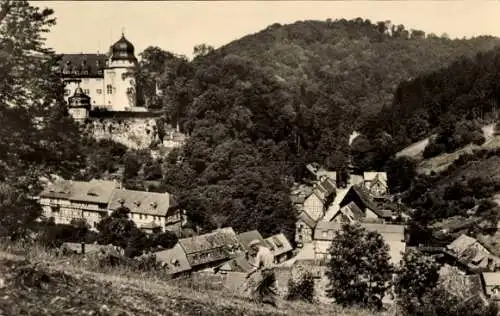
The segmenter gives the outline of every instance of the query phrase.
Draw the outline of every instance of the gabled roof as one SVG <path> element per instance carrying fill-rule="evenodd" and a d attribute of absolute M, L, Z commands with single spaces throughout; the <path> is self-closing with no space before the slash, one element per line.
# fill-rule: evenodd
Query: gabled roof
<path fill-rule="evenodd" d="M 236 247 L 237 248 L 242 248 L 236 234 L 232 228 L 223 228 L 216 231 L 206 234 L 180 239 L 179 243 L 188 255 L 194 253 L 218 248 L 228 246 Z"/>
<path fill-rule="evenodd" d="M 313 192 L 319 199 L 323 201 L 332 194 L 336 192 L 336 187 L 335 182 L 331 179 L 327 177 L 324 177 L 320 182 L 316 184 L 313 190 Z"/>
<path fill-rule="evenodd" d="M 475 239 L 471 237 L 464 234 L 462 234 L 447 246 L 448 249 L 458 254 L 459 254 L 466 250 L 471 246 L 479 242 Z"/>
<path fill-rule="evenodd" d="M 131 213 L 143 214 L 157 216 L 166 216 L 171 207 L 175 206 L 175 202 L 171 194 L 167 193 L 160 193 L 152 192 L 121 189 L 116 189 L 114 192 L 110 202 L 109 209 L 111 210 L 115 210 L 121 207 L 122 205 L 130 209 Z"/>
<path fill-rule="evenodd" d="M 298 220 L 301 220 L 307 225 L 311 228 L 314 228 L 316 224 L 316 221 L 309 216 L 305 211 L 301 211 L 297 217 Z"/>
<path fill-rule="evenodd" d="M 347 188 L 337 188 L 336 191 L 336 195 L 332 203 L 327 210 L 323 218 L 323 221 L 331 221 L 337 214 L 340 209 L 339 206 L 341 202 L 344 198 L 345 196 L 348 192 L 350 188 L 350 186 Z"/>
<path fill-rule="evenodd" d="M 346 205 L 339 210 L 343 213 L 347 210 L 347 209 L 351 211 L 353 215 L 355 220 L 358 220 L 364 217 L 365 217 L 365 215 L 363 211 L 353 202 L 350 202 L 350 203 Z"/>
<path fill-rule="evenodd" d="M 293 250 L 293 248 L 289 241 L 285 236 L 284 234 L 280 233 L 267 238 L 266 237 L 266 242 L 270 249 L 275 257 Z"/>
<path fill-rule="evenodd" d="M 157 261 L 162 263 L 168 274 L 174 274 L 191 270 L 191 265 L 190 267 L 186 254 L 178 242 L 173 248 L 160 251 L 154 253 Z"/>
<path fill-rule="evenodd" d="M 265 245 L 265 241 L 261 234 L 256 230 L 251 230 L 253 231 L 249 231 L 242 233 L 238 234 L 237 238 L 240 242 L 240 243 L 245 250 L 248 250 L 248 245 L 252 240 L 256 239 L 260 241 L 262 245 Z"/>
<path fill-rule="evenodd" d="M 113 192 L 117 185 L 117 183 L 113 181 L 97 180 L 94 179 L 88 182 L 65 180 L 60 180 L 44 189 L 40 195 L 40 197 L 67 199 L 72 201 L 81 202 L 105 204 L 109 203 Z"/>
<path fill-rule="evenodd" d="M 392 235 L 398 239 L 404 239 L 405 227 L 404 225 L 387 224 L 373 223 L 366 223 L 360 222 L 359 224 L 363 227 L 370 231 L 375 231 L 379 233 L 385 237 Z M 335 235 L 333 234 L 328 234 L 326 238 L 323 233 L 326 232 L 333 232 L 341 230 L 342 224 L 331 222 L 321 221 L 317 223 L 314 235 L 314 240 L 332 240 Z"/>
<path fill-rule="evenodd" d="M 300 185 L 292 188 L 290 196 L 293 203 L 296 204 L 300 204 L 304 202 L 306 198 L 310 196 L 313 192 L 313 188 L 309 186 L 304 185 Z"/>

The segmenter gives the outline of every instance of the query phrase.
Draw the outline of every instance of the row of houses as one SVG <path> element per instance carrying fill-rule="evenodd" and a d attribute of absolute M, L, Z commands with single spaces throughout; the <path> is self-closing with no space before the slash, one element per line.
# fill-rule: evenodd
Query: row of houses
<path fill-rule="evenodd" d="M 322 261 L 328 258 L 328 248 L 336 233 L 344 223 L 359 223 L 369 230 L 378 231 L 384 237 L 390 248 L 392 260 L 397 264 L 401 257 L 400 252 L 405 250 L 406 238 L 404 220 L 404 206 L 391 201 L 388 194 L 387 177 L 386 172 L 366 172 L 360 175 L 356 174 L 351 174 L 347 183 L 338 183 L 336 172 L 328 171 L 317 164 L 310 164 L 306 166 L 314 180 L 312 185 L 297 185 L 292 189 L 291 198 L 297 212 L 295 239 L 297 247 L 301 248 L 297 257 L 303 260 L 317 260 Z"/>
<path fill-rule="evenodd" d="M 465 234 L 463 234 L 444 247 L 433 247 L 421 246 L 416 249 L 435 257 L 442 265 L 440 275 L 445 278 L 449 271 L 455 271 L 456 276 L 464 281 L 464 284 L 469 284 L 468 289 L 471 297 L 484 295 L 496 301 L 500 300 L 500 258 L 478 240 Z"/>
<path fill-rule="evenodd" d="M 129 217 L 137 226 L 147 232 L 168 231 L 179 233 L 186 220 L 184 212 L 178 208 L 174 197 L 168 193 L 160 193 L 123 189 L 117 181 L 100 180 L 82 181 L 76 181 L 57 179 L 46 186 L 39 196 L 38 200 L 42 208 L 42 216 L 46 218 L 52 218 L 56 224 L 69 224 L 74 220 L 85 220 L 94 231 L 97 224 L 103 217 L 124 206 L 130 210 Z"/>
<path fill-rule="evenodd" d="M 210 269 L 217 273 L 238 272 L 249 272 L 252 268 L 254 264 L 251 257 L 247 256 L 249 242 L 256 239 L 271 250 L 275 258 L 275 263 L 280 263 L 286 261 L 292 255 L 293 247 L 286 237 L 282 234 L 274 235 L 264 239 L 257 230 L 236 234 L 232 228 L 222 228 L 215 231 L 202 235 L 179 239 L 177 244 L 173 248 L 155 252 L 156 259 L 167 271 L 172 276 L 177 276 L 203 270 Z"/>

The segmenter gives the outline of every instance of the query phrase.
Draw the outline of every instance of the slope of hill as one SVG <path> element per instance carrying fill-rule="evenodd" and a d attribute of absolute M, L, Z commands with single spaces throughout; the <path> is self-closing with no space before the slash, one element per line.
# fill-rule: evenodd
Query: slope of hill
<path fill-rule="evenodd" d="M 450 39 L 424 35 L 418 32 L 405 30 L 403 25 L 393 28 L 391 24 L 380 23 L 376 24 L 360 18 L 354 20 L 302 21 L 287 25 L 275 24 L 255 34 L 249 35 L 225 45 L 215 52 L 216 56 L 233 54 L 250 58 L 263 67 L 268 67 L 299 91 L 305 89 L 306 95 L 322 89 L 321 85 L 327 81 L 335 86 L 335 99 L 345 100 L 347 104 L 359 106 L 363 115 L 375 113 L 385 105 L 390 105 L 396 87 L 401 82 L 446 66 L 463 55 L 470 57 L 478 52 L 491 50 L 500 43 L 500 39 L 486 36 L 469 39 Z"/>
<path fill-rule="evenodd" d="M 138 274 L 124 273 L 118 269 L 105 274 L 85 270 L 79 262 L 68 260 L 67 264 L 49 256 L 28 262 L 23 256 L 15 255 L 0 251 L 0 314 L 5 315 L 168 315 L 212 315 L 216 316 L 251 315 L 303 315 L 307 314 L 322 315 L 350 315 L 355 316 L 374 315 L 370 312 L 354 309 L 342 309 L 334 305 L 309 304 L 284 301 L 279 309 L 255 304 L 232 293 L 210 290 L 199 291 L 185 286 L 179 286 Z"/>
<path fill-rule="evenodd" d="M 422 154 L 429 143 L 429 140 L 436 136 L 435 134 L 411 145 L 396 153 L 395 157 L 408 157 L 420 161 L 416 172 L 423 174 L 429 174 L 432 172 L 440 172 L 444 170 L 463 154 L 467 153 L 471 153 L 477 150 L 486 149 L 490 150 L 500 148 L 500 136 L 494 136 L 495 123 L 483 126 L 482 129 L 485 140 L 484 144 L 480 145 L 469 144 L 451 153 L 444 153 L 437 156 L 426 159 L 423 159 Z"/>
<path fill-rule="evenodd" d="M 184 132 L 191 136 L 182 150 L 168 159 L 164 180 L 169 189 L 180 197 L 180 203 L 201 228 L 209 229 L 228 225 L 240 231 L 257 229 L 267 236 L 283 230 L 292 240 L 295 218 L 290 212 L 289 185 L 306 177 L 305 164 L 314 160 L 344 176 L 348 168 L 349 136 L 369 113 L 377 112 L 384 106 L 389 106 L 395 89 L 401 81 L 450 64 L 452 60 L 462 55 L 473 56 L 476 52 L 490 49 L 500 42 L 494 37 L 480 37 L 469 40 L 452 40 L 408 32 L 402 26 L 389 31 L 386 23 L 375 24 L 361 19 L 351 21 L 305 21 L 283 26 L 274 25 L 256 34 L 244 37 L 214 51 L 201 54 L 191 62 L 174 60 L 167 67 L 160 80 L 168 113 L 176 113 Z"/>

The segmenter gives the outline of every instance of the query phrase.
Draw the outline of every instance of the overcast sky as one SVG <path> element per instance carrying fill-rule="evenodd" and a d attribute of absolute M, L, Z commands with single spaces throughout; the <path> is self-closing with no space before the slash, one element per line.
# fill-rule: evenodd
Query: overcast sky
<path fill-rule="evenodd" d="M 292 1 L 216 1 L 210 2 L 164 1 L 30 1 L 34 6 L 54 8 L 58 23 L 47 37 L 47 44 L 60 53 L 85 53 L 107 52 L 109 46 L 119 39 L 123 27 L 126 37 L 136 46 L 136 55 L 149 46 L 158 46 L 166 50 L 191 57 L 194 45 L 204 43 L 217 47 L 248 34 L 257 32 L 274 23 L 286 24 L 301 20 L 321 20 L 343 18 L 349 19 L 358 17 L 367 18 L 373 22 L 391 19 L 392 23 L 403 24 L 409 29 L 413 28 L 440 35 L 446 33 L 453 37 L 468 37 L 480 35 L 489 35 L 500 36 L 500 1 L 469 0 L 465 1 Z"/>

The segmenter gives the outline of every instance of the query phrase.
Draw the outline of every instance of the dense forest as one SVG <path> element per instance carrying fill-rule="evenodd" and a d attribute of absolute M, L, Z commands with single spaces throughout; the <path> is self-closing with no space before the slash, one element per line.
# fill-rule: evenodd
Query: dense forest
<path fill-rule="evenodd" d="M 191 61 L 153 47 L 144 52 L 142 62 L 145 75 L 155 73 L 165 94 L 154 104 L 165 107 L 170 116 L 166 118 L 192 136 L 184 148 L 171 154 L 165 165 L 164 185 L 179 195 L 194 221 L 203 228 L 231 225 L 237 229 L 250 229 L 258 227 L 265 235 L 280 230 L 291 233 L 293 221 L 288 193 L 291 182 L 304 178 L 304 164 L 315 161 L 340 172 L 341 181 L 346 179 L 350 153 L 358 170 L 380 169 L 384 167 L 399 141 L 378 114 L 391 108 L 395 91 L 400 83 L 446 66 L 462 56 L 473 57 L 478 52 L 490 50 L 500 42 L 497 38 L 481 37 L 468 40 L 452 40 L 391 24 L 387 22 L 374 23 L 360 19 L 349 21 L 306 21 L 283 26 L 273 25 L 259 33 L 247 36 L 215 50 L 205 45 L 196 47 L 196 57 Z M 349 134 L 358 127 L 367 136 L 357 138 L 349 151 Z"/>

